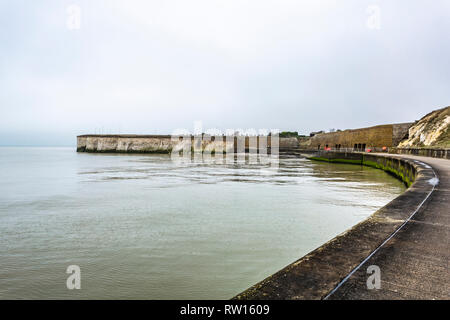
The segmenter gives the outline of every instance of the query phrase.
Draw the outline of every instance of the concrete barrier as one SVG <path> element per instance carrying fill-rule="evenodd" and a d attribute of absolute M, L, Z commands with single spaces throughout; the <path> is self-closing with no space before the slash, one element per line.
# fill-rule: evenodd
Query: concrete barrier
<path fill-rule="evenodd" d="M 385 170 L 405 182 L 409 187 L 405 192 L 377 211 L 368 218 L 274 274 L 234 297 L 233 299 L 324 299 L 338 287 L 343 280 L 353 272 L 369 257 L 410 220 L 435 188 L 429 181 L 436 177 L 433 169 L 429 166 L 420 162 L 401 158 L 393 155 L 378 155 L 359 153 L 320 152 L 311 156 L 312 159 L 339 163 L 350 163 L 369 166 Z"/>
<path fill-rule="evenodd" d="M 450 159 L 450 149 L 444 149 L 422 148 L 390 148 L 389 152 L 391 153 L 398 154 L 403 154 L 420 156 L 424 156 L 436 158 Z"/>
<path fill-rule="evenodd" d="M 173 137 L 169 135 L 81 135 L 77 137 L 77 152 L 116 153 L 170 153 L 174 150 L 183 149 L 183 144 L 189 142 L 193 147 L 195 138 L 191 135 L 190 142 L 188 137 Z M 295 137 L 289 138 L 280 137 L 279 139 L 274 139 L 270 136 L 263 136 L 253 137 L 251 142 L 248 136 L 240 136 L 239 146 L 242 142 L 246 151 L 257 146 L 271 149 L 273 141 L 273 149 L 279 148 L 280 150 L 293 149 L 298 148 L 298 141 Z M 202 150 L 223 150 L 223 152 L 236 152 L 238 143 L 236 136 L 219 136 L 217 137 L 209 137 L 201 140 L 201 146 Z"/>

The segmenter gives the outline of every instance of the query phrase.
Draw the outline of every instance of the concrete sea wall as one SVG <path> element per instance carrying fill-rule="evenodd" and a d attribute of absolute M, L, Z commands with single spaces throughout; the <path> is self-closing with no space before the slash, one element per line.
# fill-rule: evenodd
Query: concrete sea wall
<path fill-rule="evenodd" d="M 386 170 L 406 183 L 409 187 L 405 192 L 377 211 L 368 218 L 269 277 L 251 287 L 235 297 L 234 299 L 324 299 L 337 288 L 341 282 L 405 223 L 420 206 L 433 190 L 433 185 L 429 182 L 435 175 L 432 168 L 418 161 L 403 159 L 394 155 L 381 155 L 357 153 L 331 152 L 317 152 L 310 159 L 341 163 L 351 163 L 359 165 L 365 165 Z"/>
<path fill-rule="evenodd" d="M 414 181 L 416 176 L 416 170 L 414 164 L 394 157 L 383 156 L 367 153 L 321 152 L 308 158 L 308 159 L 338 163 L 349 163 L 363 165 L 375 168 L 381 169 L 393 175 L 404 182 L 407 187 L 410 187 Z"/>

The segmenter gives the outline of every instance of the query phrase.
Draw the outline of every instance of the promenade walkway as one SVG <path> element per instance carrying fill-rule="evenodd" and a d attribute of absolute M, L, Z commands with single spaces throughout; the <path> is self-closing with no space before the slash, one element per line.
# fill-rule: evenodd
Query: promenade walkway
<path fill-rule="evenodd" d="M 439 179 L 439 183 L 427 200 L 411 220 L 367 261 L 332 294 L 327 299 L 450 299 L 450 273 L 449 269 L 450 251 L 450 160 L 404 155 L 397 156 L 420 161 L 431 166 Z M 368 290 L 366 282 L 368 277 L 367 268 L 370 264 L 380 267 L 381 289 Z"/>

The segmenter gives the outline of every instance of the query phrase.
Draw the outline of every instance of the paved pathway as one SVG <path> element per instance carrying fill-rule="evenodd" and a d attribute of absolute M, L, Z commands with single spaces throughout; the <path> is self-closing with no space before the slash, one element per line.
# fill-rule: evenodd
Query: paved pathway
<path fill-rule="evenodd" d="M 328 298 L 330 299 L 450 299 L 450 274 L 449 270 L 450 250 L 450 160 L 404 155 L 399 155 L 399 157 L 417 160 L 432 166 L 439 179 L 439 183 L 429 198 L 409 222 Z M 369 275 L 365 272 L 370 265 L 377 265 L 381 272 L 381 289 L 368 290 L 366 282 Z"/>

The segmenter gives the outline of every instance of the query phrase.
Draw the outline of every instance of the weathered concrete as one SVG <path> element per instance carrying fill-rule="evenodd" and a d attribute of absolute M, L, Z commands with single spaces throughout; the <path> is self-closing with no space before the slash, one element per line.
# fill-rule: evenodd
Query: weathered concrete
<path fill-rule="evenodd" d="M 409 128 L 408 138 L 400 142 L 397 146 L 401 148 L 415 148 L 419 147 L 424 148 L 450 148 L 450 106 L 430 112 Z"/>
<path fill-rule="evenodd" d="M 448 247 L 449 213 L 448 207 L 449 185 L 449 161 L 441 159 L 420 158 L 379 154 L 364 155 L 360 153 L 321 153 L 318 157 L 350 163 L 362 163 L 387 170 L 399 177 L 410 186 L 404 193 L 376 212 L 372 216 L 271 276 L 238 295 L 234 299 L 323 299 L 328 297 L 334 299 L 391 298 L 449 298 L 450 280 L 448 270 L 449 251 Z M 372 264 L 380 265 L 382 276 L 382 290 L 378 291 L 367 290 L 367 266 Z M 425 163 L 429 163 L 436 167 L 436 173 L 441 182 L 437 188 L 431 183 L 435 177 L 433 169 Z"/>

